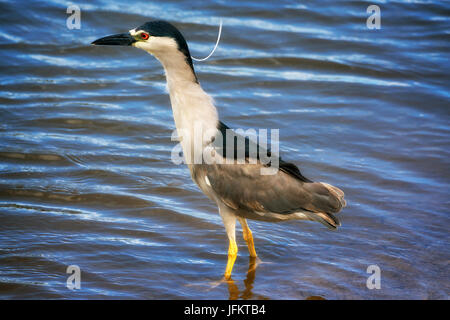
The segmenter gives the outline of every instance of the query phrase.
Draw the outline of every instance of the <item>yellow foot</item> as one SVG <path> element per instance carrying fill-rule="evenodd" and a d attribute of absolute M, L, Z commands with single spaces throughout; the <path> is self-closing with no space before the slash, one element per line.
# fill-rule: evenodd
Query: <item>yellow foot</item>
<path fill-rule="evenodd" d="M 240 218 L 239 220 L 241 224 L 243 231 L 243 237 L 247 244 L 250 256 L 251 257 L 257 257 L 256 251 L 255 249 L 253 236 L 251 231 L 249 227 L 248 226 L 246 219 Z"/>
<path fill-rule="evenodd" d="M 251 232 L 250 233 L 247 240 L 247 244 L 250 256 L 250 257 L 255 258 L 257 257 L 256 251 L 254 245 L 254 241 Z"/>
<path fill-rule="evenodd" d="M 226 268 L 225 272 L 224 277 L 226 280 L 230 280 L 231 279 L 231 275 L 235 260 L 236 260 L 238 249 L 236 243 L 233 239 L 230 239 L 228 254 L 228 259 Z"/>

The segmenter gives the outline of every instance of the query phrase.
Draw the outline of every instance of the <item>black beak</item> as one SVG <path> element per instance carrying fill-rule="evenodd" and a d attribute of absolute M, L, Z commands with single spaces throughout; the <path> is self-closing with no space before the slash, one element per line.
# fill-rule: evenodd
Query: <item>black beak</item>
<path fill-rule="evenodd" d="M 104 37 L 96 40 L 91 43 L 94 45 L 114 45 L 129 46 L 133 44 L 133 43 L 137 41 L 128 33 L 125 33 L 121 34 L 116 34 Z"/>

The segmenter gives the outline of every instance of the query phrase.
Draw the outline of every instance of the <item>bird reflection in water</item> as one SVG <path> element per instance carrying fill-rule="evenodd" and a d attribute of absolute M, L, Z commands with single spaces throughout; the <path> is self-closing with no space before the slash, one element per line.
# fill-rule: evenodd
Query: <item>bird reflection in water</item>
<path fill-rule="evenodd" d="M 228 285 L 229 296 L 229 300 L 236 300 L 240 298 L 245 300 L 253 298 L 253 292 L 252 292 L 254 280 L 255 280 L 257 265 L 262 261 L 256 257 L 249 257 L 249 265 L 246 278 L 244 281 L 245 288 L 242 295 L 239 289 L 235 282 L 232 278 L 225 280 Z M 258 298 L 264 298 L 263 296 Z"/>
<path fill-rule="evenodd" d="M 255 296 L 252 291 L 256 275 L 256 270 L 257 266 L 261 263 L 260 259 L 256 257 L 249 257 L 249 265 L 246 278 L 243 282 L 244 282 L 245 288 L 241 293 L 238 286 L 235 281 L 231 278 L 227 280 L 223 280 L 227 283 L 228 287 L 229 296 L 229 300 L 236 300 L 241 299 L 245 300 L 254 298 L 255 299 L 269 299 L 269 298 L 259 294 Z M 306 300 L 326 300 L 324 297 L 316 295 L 306 297 Z"/>

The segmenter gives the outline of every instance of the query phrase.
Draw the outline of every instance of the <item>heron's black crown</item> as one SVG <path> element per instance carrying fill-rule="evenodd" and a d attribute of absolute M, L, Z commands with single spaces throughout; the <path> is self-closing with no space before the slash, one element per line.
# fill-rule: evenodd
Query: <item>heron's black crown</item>
<path fill-rule="evenodd" d="M 143 30 L 147 32 L 150 36 L 161 37 L 167 37 L 171 38 L 175 40 L 178 46 L 179 51 L 183 53 L 186 57 L 186 61 L 192 69 L 195 75 L 193 64 L 187 43 L 185 39 L 179 30 L 174 26 L 168 22 L 161 20 L 157 21 L 151 21 L 144 24 L 137 28 L 136 27 L 136 31 Z"/>

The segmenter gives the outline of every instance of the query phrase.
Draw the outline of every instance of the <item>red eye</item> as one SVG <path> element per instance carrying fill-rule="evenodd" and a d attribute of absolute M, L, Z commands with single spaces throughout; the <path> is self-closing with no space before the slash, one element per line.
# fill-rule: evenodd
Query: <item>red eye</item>
<path fill-rule="evenodd" d="M 145 33 L 141 33 L 141 37 L 144 41 L 145 40 L 149 39 L 149 34 Z"/>

